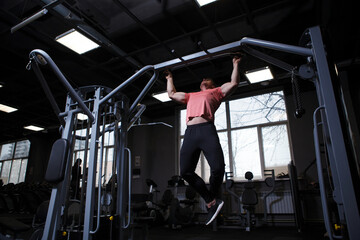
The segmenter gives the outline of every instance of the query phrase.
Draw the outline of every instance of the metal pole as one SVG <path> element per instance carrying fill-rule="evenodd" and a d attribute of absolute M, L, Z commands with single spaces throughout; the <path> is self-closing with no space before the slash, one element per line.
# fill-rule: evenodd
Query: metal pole
<path fill-rule="evenodd" d="M 101 191 L 102 187 L 101 183 L 102 173 L 103 156 L 104 150 L 105 134 L 106 118 L 105 114 L 104 113 L 103 120 L 103 131 L 100 148 L 99 166 L 98 179 L 98 187 L 97 206 L 97 214 L 96 218 L 97 218 L 96 228 L 94 231 L 90 231 L 91 234 L 95 234 L 99 229 L 100 228 L 100 224 L 101 202 Z"/>
<path fill-rule="evenodd" d="M 116 161 L 117 177 L 117 198 L 116 213 L 119 219 L 118 226 L 119 228 L 118 239 L 123 239 L 124 233 L 123 227 L 125 222 L 126 208 L 125 209 L 126 203 L 126 199 L 127 201 L 126 194 L 129 192 L 125 191 L 126 189 L 126 168 L 125 153 L 125 149 L 127 142 L 127 133 L 128 117 L 129 111 L 127 102 L 122 106 L 125 108 L 121 109 L 121 113 L 122 111 L 121 120 L 121 125 L 117 134 L 117 147 L 116 145 L 117 151 Z"/>
<path fill-rule="evenodd" d="M 95 117 L 92 127 L 91 133 L 90 148 L 89 160 L 87 182 L 85 206 L 84 226 L 83 235 L 83 240 L 93 239 L 90 233 L 92 229 L 93 225 L 94 205 L 95 200 L 94 196 L 95 190 L 96 168 L 97 162 L 98 142 L 99 138 L 99 126 L 100 122 L 101 110 L 99 106 L 99 103 L 101 95 L 101 87 L 96 89 L 94 99 L 93 113 L 92 113 Z"/>
<path fill-rule="evenodd" d="M 13 33 L 29 24 L 34 21 L 46 14 L 47 14 L 48 10 L 46 9 L 42 9 L 42 10 L 36 13 L 30 17 L 24 20 L 18 24 L 11 28 L 11 33 Z"/>
<path fill-rule="evenodd" d="M 209 49 L 206 51 L 202 51 L 179 58 L 174 59 L 164 62 L 153 65 L 156 70 L 163 70 L 169 68 L 175 69 L 206 61 L 220 57 L 229 56 L 229 52 L 239 50 L 242 45 L 250 45 L 257 46 L 290 53 L 303 56 L 312 56 L 312 52 L 311 49 L 307 48 L 290 45 L 268 41 L 250 38 L 245 37 L 238 41 L 234 42 L 223 45 L 213 48 Z M 249 52 L 250 55 L 253 52 Z M 288 67 L 287 65 L 284 67 Z"/>
<path fill-rule="evenodd" d="M 48 54 L 42 50 L 38 49 L 36 49 L 30 52 L 30 58 L 32 59 L 36 59 L 40 64 L 44 64 L 48 63 L 56 75 L 69 92 L 70 96 L 77 102 L 79 106 L 89 118 L 89 119 L 92 123 L 94 121 L 94 117 L 91 113 L 89 109 L 88 109 L 83 101 L 75 91 L 68 81 L 67 81 L 65 77 L 57 66 Z M 44 58 L 45 59 L 41 59 L 40 60 L 39 55 Z"/>
<path fill-rule="evenodd" d="M 58 227 L 60 223 L 60 218 L 62 206 L 64 203 L 64 196 L 66 196 L 66 186 L 69 178 L 65 176 L 63 181 L 57 184 L 52 190 L 47 214 L 46 221 L 42 238 L 42 240 L 48 240 L 50 239 L 55 240 Z M 65 129 L 63 130 L 62 137 L 63 139 L 67 139 L 70 147 L 71 143 L 72 135 L 74 116 L 70 110 L 68 117 L 66 119 Z M 68 171 L 71 166 L 71 153 L 69 150 L 68 154 L 66 166 L 66 172 L 70 172 Z"/>
<path fill-rule="evenodd" d="M 322 207 L 324 218 L 324 223 L 330 239 L 331 240 L 333 239 L 333 232 L 331 226 L 327 201 L 327 195 L 326 193 L 324 180 L 322 162 L 321 158 L 321 154 L 318 129 L 318 125 L 320 125 L 321 124 L 317 122 L 316 117 L 317 112 L 318 112 L 325 107 L 321 106 L 314 111 L 313 116 L 313 121 L 314 127 L 313 131 L 314 137 L 314 141 L 316 157 L 317 169 L 319 183 L 321 199 L 322 203 Z"/>
<path fill-rule="evenodd" d="M 147 71 L 154 70 L 154 67 L 149 65 L 144 67 L 138 71 L 136 73 L 126 80 L 121 84 L 104 97 L 100 102 L 100 105 L 107 101 L 117 93 L 121 90 L 127 86 L 135 80 L 139 78 L 140 76 L 144 75 Z M 148 84 L 154 79 L 154 76 L 156 79 L 157 74 L 155 71 L 154 74 L 150 80 Z M 144 89 L 148 90 L 146 86 Z"/>
<path fill-rule="evenodd" d="M 329 149 L 330 158 L 334 161 L 330 164 L 331 172 L 336 173 L 338 179 L 334 183 L 338 182 L 338 186 L 335 186 L 341 196 L 335 196 L 340 198 L 342 202 L 345 215 L 348 233 L 350 240 L 358 239 L 360 235 L 360 224 L 359 205 L 356 193 L 359 190 L 354 187 L 353 177 L 356 179 L 352 174 L 349 161 L 350 161 L 345 144 L 345 139 L 341 124 L 339 111 L 337 105 L 334 88 L 332 81 L 321 35 L 320 27 L 312 27 L 308 32 L 311 38 L 312 48 L 314 59 L 316 65 L 319 83 L 317 91 L 321 92 L 322 100 L 324 108 L 324 116 L 323 121 L 326 121 L 327 127 L 324 131 L 326 139 L 327 148 Z"/>

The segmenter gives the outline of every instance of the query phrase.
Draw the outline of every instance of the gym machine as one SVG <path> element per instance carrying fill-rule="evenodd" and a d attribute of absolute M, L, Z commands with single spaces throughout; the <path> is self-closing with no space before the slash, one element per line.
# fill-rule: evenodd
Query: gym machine
<path fill-rule="evenodd" d="M 125 226 L 125 195 L 131 195 L 125 189 L 125 183 L 126 151 L 131 152 L 126 147 L 126 132 L 129 121 L 129 115 L 134 113 L 137 105 L 156 79 L 158 71 L 166 69 L 175 69 L 210 60 L 215 58 L 232 55 L 232 53 L 240 50 L 285 70 L 291 74 L 293 80 L 296 77 L 312 81 L 316 88 L 319 106 L 314 113 L 314 137 L 320 189 L 325 225 L 330 239 L 341 238 L 357 239 L 360 234 L 359 196 L 356 189 L 359 183 L 359 175 L 354 167 L 354 159 L 346 144 L 346 140 L 342 117 L 336 97 L 334 82 L 335 78 L 333 69 L 329 64 L 323 42 L 320 28 L 316 26 L 306 30 L 301 39 L 300 46 L 296 46 L 250 38 L 242 38 L 241 40 L 178 58 L 151 66 L 144 67 L 114 90 L 107 92 L 107 88 L 96 86 L 94 98 L 88 100 L 82 99 L 70 85 L 57 67 L 46 53 L 40 50 L 35 50 L 30 54 L 31 66 L 35 71 L 62 125 L 62 137 L 59 142 L 55 142 L 55 149 L 60 150 L 57 155 L 54 154 L 54 165 L 59 164 L 58 169 L 64 169 L 63 173 L 53 179 L 57 185 L 53 189 L 49 209 L 47 223 L 45 227 L 43 239 L 54 239 L 56 231 L 60 229 L 60 222 L 61 210 L 66 199 L 66 188 L 69 178 L 70 161 L 65 159 L 72 159 L 68 150 L 73 142 L 73 136 L 72 132 L 76 114 L 81 112 L 87 115 L 92 125 L 90 143 L 89 173 L 87 180 L 85 212 L 83 239 L 91 239 L 93 233 L 94 189 L 95 184 L 97 148 L 100 134 L 99 127 L 102 117 L 107 115 L 107 111 L 104 111 L 105 106 L 109 107 L 109 113 L 115 116 L 114 132 L 119 132 L 116 137 L 117 141 L 116 150 L 116 163 L 118 190 L 117 195 L 116 214 L 121 226 Z M 39 69 L 39 65 L 49 64 L 69 92 L 65 113 L 60 111 Z M 118 92 L 147 71 L 154 71 L 152 78 L 130 108 L 126 106 L 128 102 L 127 98 Z M 296 67 L 254 49 L 248 46 L 270 49 L 304 57 L 307 63 Z M 336 203 L 340 223 L 346 230 L 339 235 L 335 234 L 334 227 L 329 215 L 328 196 L 330 194 Z M 322 171 L 324 167 L 330 172 L 333 186 L 331 193 L 327 192 Z M 324 157 L 320 151 L 320 140 L 319 127 L 321 127 L 328 162 L 327 166 L 323 166 L 322 161 Z M 302 111 L 301 106 L 296 110 L 296 116 L 301 116 Z M 122 239 L 122 233 L 120 229 L 118 239 Z M 320 116 L 321 121 L 317 121 Z"/>
<path fill-rule="evenodd" d="M 226 172 L 226 191 L 232 195 L 235 198 L 239 205 L 239 214 L 236 216 L 229 219 L 240 227 L 243 227 L 248 233 L 251 229 L 251 227 L 255 225 L 255 221 L 253 218 L 255 207 L 258 203 L 258 198 L 257 193 L 255 190 L 255 186 L 253 180 L 253 172 L 247 171 L 244 178 L 248 180 L 244 184 L 244 189 L 241 195 L 239 195 L 232 190 L 234 183 L 233 176 L 233 172 Z M 241 207 L 245 211 L 245 215 L 241 213 Z"/>
<path fill-rule="evenodd" d="M 116 199 L 114 214 L 108 217 L 117 224 L 110 223 L 119 228 L 116 239 L 124 239 L 124 229 L 129 227 L 131 220 L 131 151 L 127 147 L 127 131 L 136 121 L 144 110 L 145 106 L 139 104 L 157 78 L 157 73 L 152 66 L 145 66 L 113 90 L 102 86 L 94 86 L 82 87 L 76 90 L 71 86 L 65 77 L 47 53 L 37 49 L 30 53 L 30 61 L 27 68 L 33 69 L 61 124 L 60 131 L 62 136 L 54 143 L 45 176 L 45 180 L 53 184 L 47 216 L 42 238 L 44 240 L 55 239 L 60 232 L 70 234 L 74 229 L 68 229 L 66 223 L 66 217 L 69 199 L 69 187 L 74 145 L 77 138 L 84 140 L 82 136 L 76 136 L 77 114 L 82 113 L 88 117 L 88 125 L 85 145 L 85 149 L 89 149 L 89 159 L 85 150 L 84 169 L 87 168 L 86 182 L 83 180 L 81 199 L 79 217 L 83 217 L 76 231 L 82 233 L 82 240 L 91 239 L 100 228 L 101 208 L 101 195 L 102 163 L 105 132 L 113 131 L 115 142 L 114 170 L 113 174 L 116 178 L 117 187 L 112 197 Z M 49 66 L 68 92 L 66 102 L 65 111 L 61 112 L 40 68 L 45 65 Z M 134 102 L 130 105 L 128 98 L 120 92 L 127 86 L 148 72 L 153 72 L 149 81 Z M 96 178 L 97 164 L 99 164 L 99 170 L 97 200 L 95 202 L 96 190 Z"/>
<path fill-rule="evenodd" d="M 260 59 L 285 70 L 291 74 L 292 81 L 298 77 L 302 79 L 312 81 L 315 85 L 319 106 L 315 111 L 313 116 L 314 126 L 314 138 L 320 189 L 325 226 L 330 239 L 348 238 L 352 240 L 358 239 L 360 235 L 360 222 L 359 205 L 360 199 L 358 188 L 360 182 L 354 157 L 351 152 L 351 147 L 345 144 L 347 141 L 346 132 L 344 126 L 345 121 L 344 116 L 340 114 L 341 110 L 336 92 L 337 88 L 334 84 L 336 78 L 334 68 L 327 58 L 329 56 L 325 50 L 321 31 L 319 25 L 306 29 L 300 40 L 300 46 L 296 46 L 262 40 L 245 37 L 238 41 L 192 54 L 154 65 L 155 70 L 170 69 L 175 69 L 206 61 L 224 56 L 230 56 L 232 52 L 241 51 Z M 297 67 L 291 65 L 248 46 L 254 46 L 260 48 L 270 49 L 304 57 L 307 63 Z M 344 230 L 340 235 L 335 234 L 334 222 L 330 219 L 328 201 L 328 196 L 332 197 L 336 203 L 337 209 L 333 210 L 338 213 L 340 219 L 340 223 Z M 323 173 L 323 169 L 327 170 L 332 181 L 333 187 L 329 193 L 326 188 Z M 326 154 L 321 155 L 320 146 L 320 130 L 322 130 L 322 140 L 326 148 Z M 301 117 L 303 110 L 300 104 L 296 104 L 297 108 L 295 114 L 297 117 Z M 324 167 L 322 163 L 325 157 L 327 161 L 328 165 Z M 296 90 L 293 94 L 297 95 Z"/>
<path fill-rule="evenodd" d="M 267 199 L 275 190 L 275 176 L 274 169 L 264 169 L 264 176 L 267 176 L 264 181 L 266 186 L 271 188 L 270 191 L 265 194 L 263 198 L 264 219 L 264 223 L 267 224 L 268 220 L 268 210 L 267 205 L 268 207 Z"/>
<path fill-rule="evenodd" d="M 270 195 L 275 191 L 275 180 L 274 169 L 264 169 L 264 174 L 265 178 L 264 182 L 270 189 L 263 197 L 263 203 L 264 215 L 263 220 L 257 223 L 257 219 L 253 218 L 255 207 L 258 203 L 258 195 L 255 189 L 254 183 L 252 180 L 253 176 L 252 172 L 249 171 L 245 173 L 245 179 L 248 179 L 244 184 L 244 188 L 241 195 L 237 194 L 234 190 L 233 172 L 226 172 L 226 191 L 235 198 L 239 205 L 239 213 L 235 216 L 229 218 L 230 222 L 235 223 L 235 227 L 236 226 L 243 228 L 247 231 L 251 230 L 252 226 L 258 226 L 267 225 L 268 221 L 268 210 L 267 206 L 268 204 L 267 200 Z M 245 214 L 241 214 L 241 208 L 245 209 Z"/>

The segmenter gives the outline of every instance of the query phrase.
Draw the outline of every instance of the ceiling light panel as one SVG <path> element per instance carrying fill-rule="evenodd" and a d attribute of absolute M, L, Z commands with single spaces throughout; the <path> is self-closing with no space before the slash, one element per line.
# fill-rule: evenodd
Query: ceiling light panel
<path fill-rule="evenodd" d="M 196 0 L 198 4 L 200 7 L 208 4 L 217 1 L 215 0 Z"/>
<path fill-rule="evenodd" d="M 5 113 L 9 113 L 19 110 L 17 109 L 6 105 L 0 104 L 0 111 L 7 112 Z"/>
<path fill-rule="evenodd" d="M 256 83 L 264 81 L 271 80 L 273 79 L 273 76 L 269 67 L 265 67 L 263 68 L 252 70 L 245 72 L 246 77 L 247 77 L 251 84 Z"/>
<path fill-rule="evenodd" d="M 74 29 L 72 29 L 60 35 L 55 38 L 56 41 L 71 49 L 79 54 L 82 54 L 99 47 L 99 45 Z"/>
<path fill-rule="evenodd" d="M 25 126 L 24 128 L 29 130 L 36 131 L 43 131 L 44 129 L 44 128 L 32 125 L 28 125 L 30 126 Z"/>
<path fill-rule="evenodd" d="M 168 93 L 166 92 L 160 92 L 162 93 L 157 93 L 152 95 L 152 97 L 156 98 L 157 99 L 162 102 L 165 102 L 170 101 L 172 100 L 168 97 Z"/>

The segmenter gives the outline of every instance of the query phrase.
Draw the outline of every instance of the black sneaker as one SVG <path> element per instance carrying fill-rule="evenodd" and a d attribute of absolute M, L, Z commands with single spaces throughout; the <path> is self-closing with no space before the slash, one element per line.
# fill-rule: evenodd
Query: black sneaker
<path fill-rule="evenodd" d="M 210 208 L 208 212 L 208 217 L 206 223 L 206 225 L 209 225 L 216 217 L 220 211 L 223 206 L 224 202 L 222 200 L 216 199 L 216 203 L 212 206 Z"/>

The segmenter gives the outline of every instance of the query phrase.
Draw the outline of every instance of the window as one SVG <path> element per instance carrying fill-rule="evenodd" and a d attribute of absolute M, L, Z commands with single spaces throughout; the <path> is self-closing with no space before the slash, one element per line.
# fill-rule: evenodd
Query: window
<path fill-rule="evenodd" d="M 108 182 L 112 175 L 113 171 L 114 146 L 114 131 L 110 132 L 106 132 L 104 136 L 99 138 L 99 147 L 102 141 L 104 141 L 103 161 L 102 170 L 102 185 Z M 85 156 L 85 146 L 86 140 L 82 140 L 76 139 L 75 144 L 73 159 L 73 165 L 77 158 L 82 159 L 81 170 L 83 171 L 84 162 Z M 99 168 L 100 156 L 100 146 L 98 149 L 97 163 L 96 186 L 98 186 Z M 86 137 L 86 129 L 81 129 L 76 131 L 76 135 L 79 136 Z M 86 166 L 88 166 L 89 154 L 90 154 L 89 150 L 91 146 L 88 146 L 87 155 L 87 161 Z M 100 127 L 100 132 L 102 131 L 102 127 Z M 90 136 L 89 138 L 89 145 L 90 143 Z"/>
<path fill-rule="evenodd" d="M 274 169 L 276 175 L 282 172 L 287 173 L 287 166 L 291 159 L 290 146 L 288 136 L 287 117 L 284 98 L 282 91 L 274 92 L 235 100 L 223 102 L 215 114 L 215 125 L 217 129 L 221 145 L 223 149 L 226 167 L 225 172 L 233 172 L 233 175 L 236 180 L 245 180 L 244 176 L 247 171 L 251 171 L 254 175 L 254 179 L 264 179 L 264 169 Z M 204 156 L 201 154 L 196 171 L 206 182 L 209 178 L 209 167 Z M 182 143 L 186 127 L 185 121 L 186 113 L 186 109 L 180 111 L 180 143 Z"/>
<path fill-rule="evenodd" d="M 26 171 L 30 146 L 30 141 L 26 140 L 0 145 L 0 177 L 4 184 L 12 183 L 16 184 L 25 181 Z"/>

